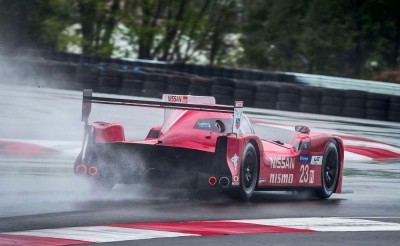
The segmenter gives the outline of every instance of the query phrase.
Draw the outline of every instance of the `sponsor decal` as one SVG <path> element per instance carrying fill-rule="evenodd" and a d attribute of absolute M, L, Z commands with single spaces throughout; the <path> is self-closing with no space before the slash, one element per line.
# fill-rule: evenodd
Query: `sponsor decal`
<path fill-rule="evenodd" d="M 299 162 L 302 163 L 310 163 L 311 161 L 311 156 L 307 154 L 300 154 L 299 157 Z"/>
<path fill-rule="evenodd" d="M 312 156 L 311 159 L 311 164 L 318 165 L 322 165 L 323 156 Z"/>
<path fill-rule="evenodd" d="M 259 181 L 260 185 L 261 183 L 265 183 L 266 181 L 266 179 L 260 179 Z"/>
<path fill-rule="evenodd" d="M 294 169 L 295 158 L 279 157 L 275 157 L 277 158 L 270 158 L 271 164 L 271 168 L 280 169 Z"/>
<path fill-rule="evenodd" d="M 236 153 L 235 153 L 233 157 L 232 156 L 231 160 L 234 166 L 234 169 L 237 170 L 237 169 L 239 158 Z"/>
<path fill-rule="evenodd" d="M 234 107 L 237 108 L 241 108 L 245 105 L 243 105 L 243 101 L 235 101 L 234 103 Z"/>
<path fill-rule="evenodd" d="M 234 124 L 232 124 L 232 133 L 238 134 L 240 133 L 239 130 L 241 123 L 241 119 L 243 112 L 243 108 L 234 108 L 234 113 L 233 118 Z"/>
<path fill-rule="evenodd" d="M 314 182 L 314 170 L 310 170 L 309 165 L 301 165 L 300 168 L 300 174 L 299 183 L 313 184 Z"/>
<path fill-rule="evenodd" d="M 269 182 L 272 184 L 291 184 L 293 183 L 293 179 L 294 175 L 292 174 L 277 174 L 271 173 L 270 176 Z"/>
<path fill-rule="evenodd" d="M 211 124 L 208 122 L 197 122 L 197 126 L 200 128 L 211 128 Z"/>
<path fill-rule="evenodd" d="M 237 118 L 235 124 L 235 126 L 238 130 L 240 126 L 240 118 Z"/>
<path fill-rule="evenodd" d="M 234 182 L 239 182 L 239 177 L 238 176 L 234 176 L 233 179 Z"/>
<path fill-rule="evenodd" d="M 168 97 L 168 102 L 180 103 L 184 103 L 186 104 L 188 100 L 188 97 L 186 96 L 170 95 Z"/>

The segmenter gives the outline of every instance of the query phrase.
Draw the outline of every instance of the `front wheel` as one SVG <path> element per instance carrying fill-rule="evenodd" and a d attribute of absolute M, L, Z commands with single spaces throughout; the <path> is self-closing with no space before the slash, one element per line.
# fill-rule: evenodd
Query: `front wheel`
<path fill-rule="evenodd" d="M 256 187 L 258 178 L 259 166 L 258 158 L 256 150 L 252 143 L 247 143 L 247 144 L 243 153 L 243 157 L 241 162 L 240 185 L 239 187 L 241 199 L 246 201 L 250 199 L 253 194 Z"/>
<path fill-rule="evenodd" d="M 339 170 L 340 160 L 337 145 L 333 141 L 329 141 L 325 149 L 322 164 L 321 175 L 322 189 L 317 190 L 316 194 L 319 198 L 326 199 L 330 197 L 336 188 L 338 182 Z"/>

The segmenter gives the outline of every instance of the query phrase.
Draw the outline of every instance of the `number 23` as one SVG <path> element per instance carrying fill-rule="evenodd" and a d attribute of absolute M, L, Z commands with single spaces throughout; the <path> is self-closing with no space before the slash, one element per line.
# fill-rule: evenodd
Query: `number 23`
<path fill-rule="evenodd" d="M 301 173 L 299 183 L 308 183 L 309 177 L 309 166 L 307 165 L 301 165 L 300 170 Z"/>

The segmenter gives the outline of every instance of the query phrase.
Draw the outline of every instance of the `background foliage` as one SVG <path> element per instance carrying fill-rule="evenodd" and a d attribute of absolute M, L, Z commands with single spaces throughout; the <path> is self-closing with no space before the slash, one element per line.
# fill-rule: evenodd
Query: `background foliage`
<path fill-rule="evenodd" d="M 384 70 L 395 70 L 399 65 L 400 41 L 400 3 L 396 0 L 337 0 L 333 1 L 319 0 L 0 0 L 0 45 L 5 49 L 37 48 L 41 49 L 64 50 L 76 47 L 84 54 L 106 56 L 116 55 L 135 58 L 182 62 L 199 62 L 214 65 L 224 65 L 285 71 L 301 72 L 360 78 L 371 78 Z"/>

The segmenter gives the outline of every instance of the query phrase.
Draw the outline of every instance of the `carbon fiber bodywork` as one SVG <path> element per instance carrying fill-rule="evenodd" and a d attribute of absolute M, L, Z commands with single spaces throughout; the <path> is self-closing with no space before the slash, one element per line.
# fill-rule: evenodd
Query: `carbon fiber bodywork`
<path fill-rule="evenodd" d="M 95 166 L 98 170 L 98 174 L 95 178 L 105 179 L 110 180 L 114 183 L 144 183 L 162 187 L 178 187 L 183 185 L 195 188 L 209 188 L 208 179 L 210 176 L 214 176 L 218 179 L 223 176 L 227 177 L 232 181 L 232 176 L 227 165 L 226 158 L 226 137 L 219 137 L 217 142 L 216 151 L 212 152 L 177 147 L 165 146 L 158 144 L 153 145 L 149 144 L 129 143 L 124 142 L 104 143 L 96 143 L 91 145 L 87 150 L 84 161 L 81 154 L 75 164 L 75 173 L 80 162 L 88 166 Z"/>

